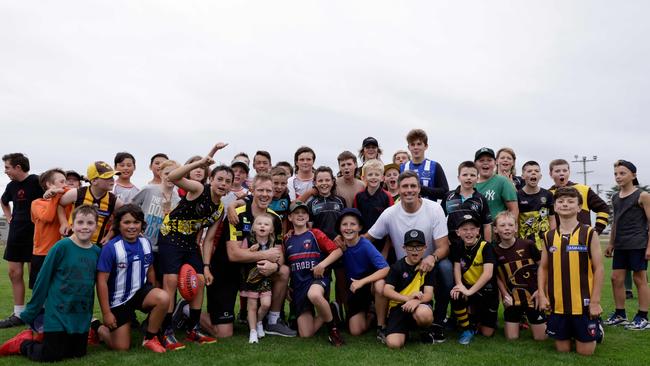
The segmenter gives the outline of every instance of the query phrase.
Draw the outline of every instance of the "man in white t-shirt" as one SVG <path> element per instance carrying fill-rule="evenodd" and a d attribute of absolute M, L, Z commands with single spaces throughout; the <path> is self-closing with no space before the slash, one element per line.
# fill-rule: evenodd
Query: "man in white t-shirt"
<path fill-rule="evenodd" d="M 442 325 L 447 313 L 451 289 L 453 285 L 453 266 L 447 257 L 449 253 L 449 246 L 447 224 L 444 212 L 440 204 L 420 197 L 420 185 L 417 173 L 412 171 L 406 171 L 400 174 L 398 181 L 400 199 L 398 203 L 384 210 L 376 222 L 367 233 L 368 239 L 375 240 L 389 235 L 398 260 L 406 256 L 403 244 L 404 236 L 407 231 L 414 229 L 420 230 L 425 234 L 426 248 L 420 267 L 424 272 L 434 271 L 436 282 L 434 294 L 435 300 L 434 318 L 435 324 L 432 334 L 435 342 L 443 342 L 446 338 Z"/>

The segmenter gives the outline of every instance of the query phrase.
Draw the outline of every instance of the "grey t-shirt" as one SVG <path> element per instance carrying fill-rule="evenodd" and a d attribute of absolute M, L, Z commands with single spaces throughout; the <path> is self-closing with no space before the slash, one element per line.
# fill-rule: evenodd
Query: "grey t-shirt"
<path fill-rule="evenodd" d="M 145 216 L 146 227 L 144 231 L 144 236 L 150 241 L 154 252 L 158 252 L 157 240 L 161 225 L 166 214 L 170 212 L 178 205 L 180 198 L 176 189 L 172 189 L 170 200 L 165 199 L 162 191 L 160 185 L 154 184 L 149 184 L 142 188 L 133 198 L 132 203 L 141 207 Z"/>

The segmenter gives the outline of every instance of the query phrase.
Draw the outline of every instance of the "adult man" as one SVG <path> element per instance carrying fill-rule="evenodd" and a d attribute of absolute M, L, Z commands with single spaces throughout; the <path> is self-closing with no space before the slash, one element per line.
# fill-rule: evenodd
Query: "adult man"
<path fill-rule="evenodd" d="M 435 301 L 434 322 L 438 325 L 434 327 L 433 335 L 435 342 L 443 342 L 446 338 L 443 330 L 442 323 L 445 318 L 450 298 L 450 291 L 453 286 L 453 276 L 451 263 L 447 257 L 449 253 L 449 245 L 447 224 L 443 209 L 438 203 L 420 197 L 420 184 L 417 172 L 411 171 L 402 172 L 398 179 L 400 198 L 399 203 L 386 209 L 380 216 L 375 224 L 371 227 L 366 236 L 372 240 L 380 239 L 386 236 L 390 237 L 398 261 L 407 255 L 404 249 L 404 234 L 411 229 L 421 230 L 425 234 L 426 242 L 426 248 L 420 267 L 425 272 L 434 271 L 437 284 L 434 288 Z"/>
<path fill-rule="evenodd" d="M 38 176 L 28 174 L 30 167 L 28 158 L 21 153 L 13 153 L 2 156 L 5 169 L 5 173 L 11 181 L 7 186 L 1 198 L 1 205 L 3 213 L 10 225 L 7 243 L 3 258 L 8 261 L 9 277 L 11 282 L 14 302 L 14 313 L 0 322 L 0 328 L 8 328 L 24 324 L 18 316 L 24 309 L 25 286 L 23 276 L 25 263 L 30 263 L 33 249 L 34 225 L 31 220 L 31 202 L 43 196 L 43 190 L 39 183 Z M 10 201 L 14 207 L 12 211 L 9 205 Z"/>
<path fill-rule="evenodd" d="M 282 250 L 278 247 L 263 251 L 252 252 L 245 248 L 241 248 L 242 241 L 250 234 L 255 216 L 265 212 L 271 214 L 274 218 L 274 233 L 276 237 L 276 242 L 281 242 L 283 237 L 282 226 L 279 216 L 268 207 L 273 197 L 273 183 L 270 174 L 263 173 L 257 175 L 253 181 L 252 200 L 247 200 L 245 205 L 237 208 L 237 222 L 231 222 L 226 218 L 224 222 L 224 227 L 214 254 L 210 254 L 213 246 L 217 228 L 211 228 L 206 237 L 203 251 L 206 280 L 208 287 L 207 292 L 209 316 L 203 316 L 201 320 L 203 327 L 207 329 L 216 337 L 228 337 L 233 335 L 234 307 L 240 280 L 239 263 L 250 263 L 257 262 L 257 267 L 262 275 L 271 277 L 273 282 L 272 291 L 272 301 L 265 333 L 291 337 L 296 336 L 295 332 L 279 321 L 280 312 L 285 298 L 289 275 L 289 268 L 285 265 L 280 265 L 278 261 L 282 255 Z"/>

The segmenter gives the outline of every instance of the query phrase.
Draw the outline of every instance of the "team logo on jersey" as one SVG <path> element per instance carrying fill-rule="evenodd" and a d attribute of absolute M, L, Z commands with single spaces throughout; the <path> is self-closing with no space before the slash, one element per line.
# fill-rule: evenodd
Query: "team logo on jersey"
<path fill-rule="evenodd" d="M 117 264 L 117 268 L 122 269 L 128 268 L 127 267 L 127 263 L 123 262 L 120 262 Z"/>
<path fill-rule="evenodd" d="M 305 249 L 310 249 L 311 245 L 311 240 L 305 240 L 303 243 L 304 250 Z"/>
<path fill-rule="evenodd" d="M 547 199 L 546 197 L 542 197 L 541 196 L 540 201 L 542 204 L 546 204 L 547 203 Z"/>
<path fill-rule="evenodd" d="M 477 212 L 479 211 L 479 208 L 477 204 L 472 204 L 470 208 L 474 211 Z"/>
<path fill-rule="evenodd" d="M 557 247 L 553 246 L 552 245 L 549 249 L 550 254 L 551 253 L 555 253 L 553 252 L 557 251 Z"/>
<path fill-rule="evenodd" d="M 17 192 L 17 197 L 20 201 L 21 200 L 25 199 L 26 193 L 25 195 L 25 190 L 23 189 L 19 189 Z"/>
<path fill-rule="evenodd" d="M 407 279 L 409 276 L 408 272 L 403 272 L 402 277 L 405 279 Z"/>
<path fill-rule="evenodd" d="M 251 225 L 249 224 L 244 224 L 242 230 L 244 232 L 250 232 L 251 230 Z"/>

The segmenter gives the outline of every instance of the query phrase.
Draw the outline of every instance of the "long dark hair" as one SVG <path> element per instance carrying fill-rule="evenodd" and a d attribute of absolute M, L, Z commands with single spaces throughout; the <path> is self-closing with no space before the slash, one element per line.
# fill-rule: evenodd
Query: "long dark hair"
<path fill-rule="evenodd" d="M 146 223 L 142 209 L 138 206 L 134 204 L 127 204 L 115 210 L 114 215 L 114 219 L 112 229 L 114 236 L 120 235 L 120 224 L 121 220 L 126 214 L 130 214 L 138 221 L 142 222 L 142 231 L 144 231 L 146 227 Z"/>

